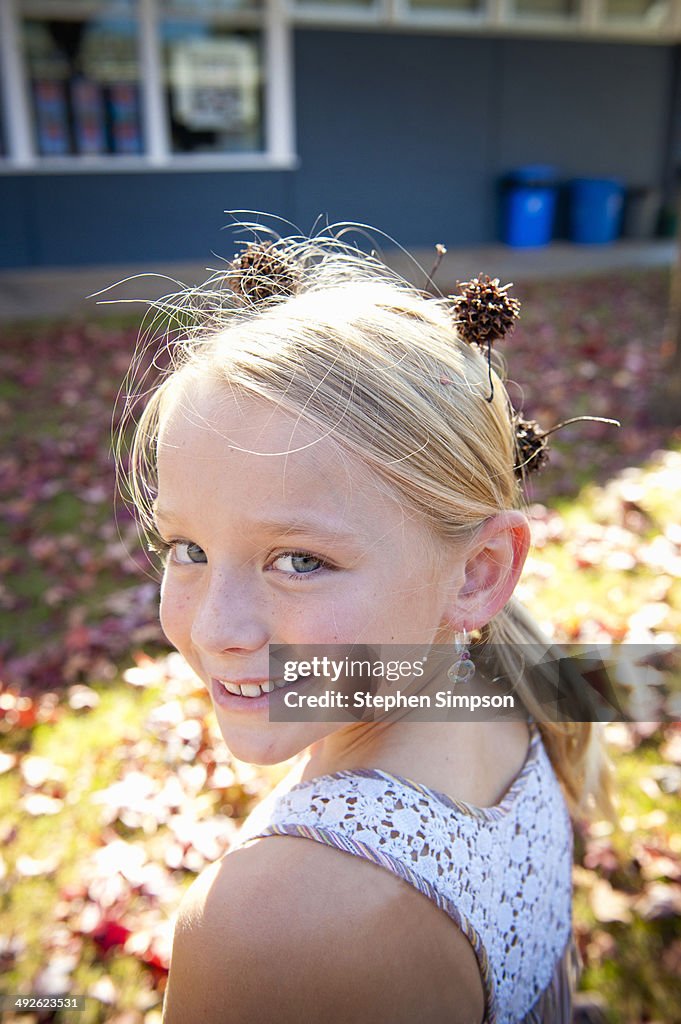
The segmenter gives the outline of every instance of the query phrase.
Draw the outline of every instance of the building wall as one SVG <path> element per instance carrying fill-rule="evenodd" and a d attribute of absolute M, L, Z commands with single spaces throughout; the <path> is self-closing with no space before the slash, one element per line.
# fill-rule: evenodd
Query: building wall
<path fill-rule="evenodd" d="M 674 53 L 672 48 L 563 41 L 494 39 L 308 32 L 297 35 L 298 94 L 297 101 L 301 167 L 295 184 L 296 219 L 305 227 L 320 210 L 328 210 L 330 217 L 372 222 L 407 244 L 429 244 L 439 239 L 455 245 L 492 241 L 497 232 L 498 178 L 514 166 L 528 163 L 553 163 L 562 176 L 617 176 L 630 185 L 658 185 L 663 177 Z"/>
<path fill-rule="evenodd" d="M 237 173 L 177 172 L 61 174 L 0 177 L 0 208 L 3 212 L 3 229 L 0 233 L 0 266 L 38 266 L 79 265 L 155 261 L 210 260 L 211 252 L 230 256 L 222 229 L 228 220 L 223 211 L 229 208 L 281 211 L 290 208 L 290 176 L 282 172 Z"/>
<path fill-rule="evenodd" d="M 561 175 L 613 175 L 632 185 L 660 185 L 669 177 L 670 119 L 676 54 L 673 47 L 581 42 L 309 30 L 295 32 L 296 109 L 299 167 L 291 171 L 0 175 L 0 204 L 4 223 L 0 238 L 0 266 L 38 266 L 198 259 L 210 261 L 212 251 L 230 257 L 230 243 L 221 229 L 228 221 L 225 209 L 267 210 L 288 219 L 303 231 L 311 230 L 318 215 L 373 224 L 408 246 L 433 244 L 467 245 L 492 241 L 498 232 L 498 179 L 517 164 L 542 162 L 555 165 Z"/>

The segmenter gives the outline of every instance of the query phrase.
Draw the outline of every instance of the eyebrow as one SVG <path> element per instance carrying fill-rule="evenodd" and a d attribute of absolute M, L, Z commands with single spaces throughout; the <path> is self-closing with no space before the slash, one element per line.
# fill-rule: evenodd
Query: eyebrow
<path fill-rule="evenodd" d="M 262 520 L 252 524 L 255 528 L 261 528 L 264 532 L 276 535 L 304 535 L 311 534 L 322 539 L 337 542 L 357 541 L 357 532 L 349 530 L 344 530 L 337 526 L 317 520 L 311 519 L 294 521 L 280 520 Z"/>
<path fill-rule="evenodd" d="M 252 521 L 248 528 L 268 534 L 280 536 L 296 536 L 313 535 L 322 540 L 347 543 L 358 541 L 358 534 L 354 531 L 342 529 L 338 526 L 313 519 L 307 520 L 268 519 Z M 153 512 L 155 522 L 162 520 L 168 524 L 178 523 L 180 519 L 170 510 L 154 507 Z"/>

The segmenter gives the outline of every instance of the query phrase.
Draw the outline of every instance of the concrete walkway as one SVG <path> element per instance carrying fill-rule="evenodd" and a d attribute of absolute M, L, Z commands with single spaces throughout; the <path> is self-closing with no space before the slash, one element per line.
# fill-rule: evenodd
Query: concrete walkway
<path fill-rule="evenodd" d="M 185 285 L 197 285 L 224 266 L 216 257 L 211 262 L 178 264 L 44 269 L 0 270 L 0 323 L 47 318 L 89 319 L 101 315 L 142 315 L 145 302 L 177 291 Z M 436 276 L 436 284 L 444 292 L 454 289 L 456 282 L 468 279 L 482 271 L 507 283 L 542 278 L 589 274 L 618 269 L 638 269 L 671 265 L 676 257 L 676 243 L 669 240 L 625 241 L 603 246 L 580 246 L 561 241 L 540 249 L 514 249 L 501 245 L 449 250 Z M 415 254 L 416 264 L 398 251 L 384 253 L 385 260 L 403 275 L 419 285 L 424 283 L 425 273 L 433 264 L 435 250 L 417 250 Z"/>

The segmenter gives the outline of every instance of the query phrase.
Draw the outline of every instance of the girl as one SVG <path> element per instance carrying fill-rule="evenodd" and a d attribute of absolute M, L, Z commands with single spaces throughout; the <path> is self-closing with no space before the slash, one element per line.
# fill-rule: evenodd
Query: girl
<path fill-rule="evenodd" d="M 237 846 L 195 880 L 179 909 L 163 1024 L 243 1024 L 261 1021 L 378 1024 L 569 1023 L 578 962 L 571 930 L 572 833 L 570 819 L 592 800 L 606 801 L 606 766 L 591 724 L 542 722 L 533 690 L 537 670 L 524 666 L 519 644 L 542 642 L 536 627 L 512 597 L 528 550 L 530 529 L 520 507 L 521 464 L 541 454 L 542 437 L 514 414 L 501 380 L 484 358 L 491 340 L 512 322 L 517 306 L 495 282 L 474 281 L 459 300 L 435 299 L 398 279 L 376 260 L 332 238 L 251 243 L 234 262 L 219 292 L 203 291 L 181 307 L 182 337 L 171 346 L 172 360 L 138 423 L 132 456 L 132 485 L 142 521 L 166 556 L 160 608 L 164 631 L 209 690 L 223 737 L 235 757 L 264 766 L 299 756 L 291 772 L 246 821 Z M 451 682 L 466 675 L 478 652 L 493 652 L 494 674 L 507 677 L 530 719 L 486 721 L 273 721 L 271 693 L 302 692 L 304 684 L 270 677 L 269 646 L 276 645 L 407 645 L 421 651 L 449 644 Z M 470 657 L 464 640 L 473 632 L 479 637 Z"/>

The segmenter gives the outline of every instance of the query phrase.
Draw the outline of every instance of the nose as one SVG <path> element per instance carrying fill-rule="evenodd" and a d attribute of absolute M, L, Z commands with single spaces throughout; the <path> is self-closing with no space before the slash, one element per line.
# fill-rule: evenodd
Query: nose
<path fill-rule="evenodd" d="M 207 574 L 203 590 L 195 606 L 191 630 L 191 638 L 195 647 L 209 654 L 217 654 L 225 652 L 246 653 L 256 651 L 268 643 L 271 635 L 268 611 L 264 597 L 245 572 L 215 571 Z"/>

